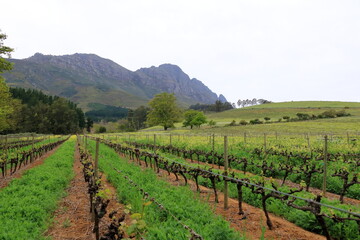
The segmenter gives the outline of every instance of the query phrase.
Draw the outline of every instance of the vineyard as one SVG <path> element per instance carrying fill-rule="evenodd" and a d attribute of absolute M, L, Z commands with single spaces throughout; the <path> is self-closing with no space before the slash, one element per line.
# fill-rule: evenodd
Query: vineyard
<path fill-rule="evenodd" d="M 292 136 L 242 136 L 222 137 L 213 135 L 201 136 L 173 135 L 143 135 L 136 134 L 123 136 L 108 136 L 102 141 L 120 153 L 127 154 L 139 163 L 158 171 L 163 169 L 175 175 L 177 179 L 183 178 L 185 186 L 190 178 L 195 181 L 198 189 L 200 184 L 212 188 L 216 197 L 218 191 L 226 192 L 228 196 L 238 199 L 239 205 L 238 213 L 243 215 L 242 202 L 249 203 L 254 206 L 262 208 L 266 217 L 268 229 L 273 229 L 273 225 L 268 213 L 271 212 L 284 218 L 307 230 L 322 234 L 329 239 L 357 239 L 359 231 L 359 189 L 359 149 L 356 143 L 358 139 L 348 135 L 340 136 L 314 136 L 304 135 L 303 139 Z"/>
<path fill-rule="evenodd" d="M 241 135 L 191 134 L 134 134 L 80 135 L 76 137 L 41 135 L 6 136 L 1 139 L 1 181 L 0 200 L 1 224 L 0 239 L 103 239 L 273 239 L 360 239 L 360 175 L 359 136 L 350 134 L 336 135 L 315 135 L 255 134 L 245 133 Z"/>

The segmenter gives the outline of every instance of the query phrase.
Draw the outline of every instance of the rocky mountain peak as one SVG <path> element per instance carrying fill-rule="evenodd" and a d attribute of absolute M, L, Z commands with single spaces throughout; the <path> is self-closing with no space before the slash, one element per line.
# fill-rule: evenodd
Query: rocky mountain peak
<path fill-rule="evenodd" d="M 222 102 L 223 103 L 227 102 L 227 100 L 221 93 L 218 98 L 218 100 Z"/>

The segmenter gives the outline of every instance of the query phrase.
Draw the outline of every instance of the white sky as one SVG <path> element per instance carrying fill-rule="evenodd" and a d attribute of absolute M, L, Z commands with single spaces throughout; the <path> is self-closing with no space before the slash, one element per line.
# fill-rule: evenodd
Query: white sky
<path fill-rule="evenodd" d="M 12 58 L 26 58 L 37 52 L 55 55 L 79 53 L 93 53 L 112 60 L 133 71 L 143 67 L 157 66 L 163 63 L 171 63 L 180 66 L 190 77 L 199 79 L 214 92 L 224 94 L 230 102 L 234 102 L 238 99 L 255 98 L 263 98 L 274 101 L 321 100 L 360 101 L 360 0 L 354 0 L 215 0 L 41 0 L 1 0 L 0 29 L 9 36 L 4 45 L 15 48 Z"/>

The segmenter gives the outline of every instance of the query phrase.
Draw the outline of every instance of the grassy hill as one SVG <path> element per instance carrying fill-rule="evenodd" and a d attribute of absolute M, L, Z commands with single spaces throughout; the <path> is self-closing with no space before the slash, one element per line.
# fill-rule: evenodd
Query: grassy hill
<path fill-rule="evenodd" d="M 306 101 L 301 102 L 290 102 L 276 103 L 266 104 L 242 108 L 240 109 L 233 109 L 228 111 L 217 113 L 212 113 L 207 115 L 208 118 L 216 121 L 223 122 L 230 122 L 233 120 L 237 121 L 244 120 L 248 121 L 252 119 L 257 119 L 264 120 L 264 117 L 268 117 L 272 119 L 269 121 L 276 121 L 284 116 L 295 117 L 297 113 L 302 113 L 318 115 L 325 111 L 332 110 L 338 111 L 343 110 L 353 115 L 360 115 L 360 103 L 354 102 L 336 102 L 318 101 L 314 102 Z"/>
<path fill-rule="evenodd" d="M 360 102 L 341 102 L 319 101 L 301 101 L 297 102 L 290 102 L 274 103 L 236 109 L 231 110 L 218 113 L 213 113 L 207 114 L 208 120 L 213 120 L 217 123 L 215 127 L 202 126 L 200 129 L 195 129 L 188 132 L 193 133 L 207 133 L 230 134 L 241 134 L 245 132 L 260 133 L 268 132 L 287 133 L 312 133 L 316 134 L 329 133 L 345 134 L 347 132 L 358 134 L 360 133 Z M 288 122 L 282 120 L 283 116 L 288 116 L 293 119 L 297 113 L 304 113 L 318 115 L 329 110 L 344 111 L 352 116 L 326 119 L 320 119 L 304 121 Z M 250 121 L 257 118 L 264 122 L 264 117 L 269 117 L 272 123 L 241 126 L 224 126 L 235 120 L 237 125 L 242 120 Z M 189 131 L 185 128 L 182 128 L 182 123 L 177 123 L 175 131 Z M 161 130 L 161 127 L 154 127 L 146 130 L 151 131 Z M 281 117 L 282 121 L 278 122 Z"/>

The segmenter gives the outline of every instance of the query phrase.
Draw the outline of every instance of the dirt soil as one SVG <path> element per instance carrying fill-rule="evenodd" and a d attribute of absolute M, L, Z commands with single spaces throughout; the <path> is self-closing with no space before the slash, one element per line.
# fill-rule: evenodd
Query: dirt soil
<path fill-rule="evenodd" d="M 208 203 L 213 208 L 215 213 L 224 217 L 225 220 L 229 222 L 232 228 L 245 235 L 247 239 L 260 239 L 263 234 L 263 228 L 265 232 L 264 235 L 266 239 L 287 240 L 304 240 L 308 239 L 315 240 L 322 240 L 326 239 L 324 236 L 309 232 L 282 218 L 274 215 L 270 213 L 271 220 L 274 226 L 273 230 L 268 230 L 266 223 L 266 218 L 263 210 L 244 203 L 242 204 L 245 215 L 238 215 L 238 200 L 229 198 L 228 203 L 228 209 L 224 211 L 224 193 L 218 192 L 219 203 L 215 203 L 215 196 L 213 190 L 199 185 L 200 189 L 200 196 L 203 201 Z M 185 185 L 184 179 L 179 175 L 179 181 L 176 181 L 176 178 L 174 174 L 169 175 L 166 171 L 160 169 L 159 177 L 168 181 L 175 186 Z M 196 183 L 193 181 L 188 179 L 188 184 L 193 191 L 196 192 Z M 142 162 L 142 168 L 145 168 L 145 164 Z"/>
<path fill-rule="evenodd" d="M 7 173 L 5 177 L 3 178 L 1 174 L 0 181 L 0 189 L 5 187 L 10 183 L 12 179 L 17 178 L 21 178 L 21 177 L 26 170 L 27 172 L 27 170 L 40 165 L 44 162 L 44 160 L 53 154 L 61 145 L 60 145 L 49 151 L 43 155 L 39 158 L 35 159 L 33 162 L 21 167 L 21 168 L 14 173 L 15 174 L 10 175 L 10 169 L 7 170 Z"/>
<path fill-rule="evenodd" d="M 67 191 L 67 196 L 62 199 L 57 210 L 55 211 L 53 224 L 45 234 L 45 236 L 49 236 L 55 240 L 92 240 L 96 239 L 93 229 L 94 224 L 91 219 L 89 195 L 88 192 L 88 186 L 83 177 L 82 165 L 80 161 L 80 155 L 77 147 L 75 154 L 74 168 L 75 176 L 71 182 Z M 107 214 L 100 220 L 100 237 L 106 230 L 111 221 L 108 216 L 108 214 L 115 210 L 118 212 L 117 217 L 124 212 L 124 206 L 117 201 L 116 192 L 115 188 L 110 183 L 106 181 L 105 176 L 102 176 L 102 182 L 105 189 L 109 189 L 110 202 L 107 208 Z M 124 221 L 129 224 L 129 216 Z"/>
<path fill-rule="evenodd" d="M 215 169 L 219 169 L 224 171 L 224 167 L 223 166 L 219 166 L 215 164 L 207 164 L 203 162 L 194 161 L 192 162 L 190 158 L 185 160 L 190 163 L 196 163 L 200 165 L 206 165 Z M 346 197 L 344 197 L 344 204 L 347 204 L 356 205 L 360 206 L 360 200 L 355 199 Z M 329 192 L 326 192 L 326 198 L 330 199 L 331 200 L 339 200 L 340 196 L 340 195 Z M 284 184 L 292 188 L 300 188 L 300 184 L 292 182 L 288 180 L 286 180 Z M 316 195 L 321 195 L 323 191 L 317 188 L 310 187 L 308 191 Z M 230 172 L 235 172 L 235 173 L 239 172 L 243 173 L 243 171 L 236 169 L 229 169 Z M 277 181 L 280 186 L 283 180 L 277 179 L 273 179 Z M 253 174 L 249 172 L 246 172 L 246 175 L 252 176 Z"/>

